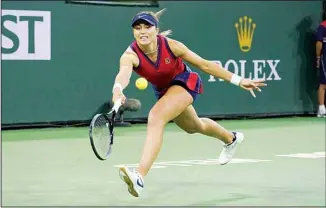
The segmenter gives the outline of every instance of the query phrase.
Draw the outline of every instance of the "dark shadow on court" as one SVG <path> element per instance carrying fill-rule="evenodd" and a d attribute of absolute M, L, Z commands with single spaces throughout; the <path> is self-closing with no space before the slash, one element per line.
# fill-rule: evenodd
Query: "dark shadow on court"
<path fill-rule="evenodd" d="M 317 100 L 317 93 L 318 85 L 317 72 L 315 60 L 316 60 L 315 53 L 315 41 L 316 29 L 312 22 L 311 16 L 306 16 L 296 25 L 295 30 L 295 35 L 290 35 L 293 37 L 293 41 L 296 41 L 298 45 L 297 50 L 295 53 L 297 56 L 297 64 L 298 68 L 296 70 L 298 71 L 300 79 L 296 79 L 296 86 L 299 86 L 299 93 L 301 104 L 305 114 L 310 113 L 315 108 L 315 104 Z"/>

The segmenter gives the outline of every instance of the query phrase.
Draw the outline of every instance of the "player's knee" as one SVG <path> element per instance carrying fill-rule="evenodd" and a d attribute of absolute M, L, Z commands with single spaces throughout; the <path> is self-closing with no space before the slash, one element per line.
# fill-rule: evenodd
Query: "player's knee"
<path fill-rule="evenodd" d="M 193 134 L 199 132 L 194 128 L 187 128 L 189 129 L 185 129 L 185 132 L 189 134 Z"/>
<path fill-rule="evenodd" d="M 324 90 L 326 90 L 326 84 L 320 84 L 320 87 Z"/>
<path fill-rule="evenodd" d="M 164 126 L 166 122 L 164 122 L 164 121 L 161 114 L 157 113 L 153 112 L 155 111 L 150 111 L 149 115 L 148 116 L 148 126 Z"/>

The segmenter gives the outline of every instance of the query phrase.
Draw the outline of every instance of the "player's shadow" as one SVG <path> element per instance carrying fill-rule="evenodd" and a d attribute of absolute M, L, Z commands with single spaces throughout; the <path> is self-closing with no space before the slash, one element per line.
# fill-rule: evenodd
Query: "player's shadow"
<path fill-rule="evenodd" d="M 295 86 L 298 86 L 299 93 L 299 98 L 300 102 L 305 114 L 310 113 L 312 109 L 315 105 L 317 98 L 317 90 L 318 84 L 317 77 L 315 49 L 315 43 L 316 45 L 315 36 L 315 31 L 316 29 L 314 25 L 312 25 L 312 20 L 310 16 L 306 16 L 296 25 L 295 29 L 295 33 L 290 35 L 296 43 L 297 45 L 297 51 L 294 51 L 296 58 L 298 68 L 293 70 L 296 70 L 294 78 L 299 77 L 298 79 L 295 79 Z"/>
<path fill-rule="evenodd" d="M 112 105 L 110 101 L 106 101 L 108 102 L 105 102 L 96 110 L 92 116 L 96 116 L 94 115 L 99 114 L 108 113 L 111 109 L 111 107 Z"/>

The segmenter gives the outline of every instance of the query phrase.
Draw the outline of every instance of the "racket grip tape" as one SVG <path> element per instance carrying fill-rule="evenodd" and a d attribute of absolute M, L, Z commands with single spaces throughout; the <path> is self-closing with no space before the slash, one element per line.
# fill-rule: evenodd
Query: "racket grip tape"
<path fill-rule="evenodd" d="M 121 99 L 117 99 L 114 103 L 113 110 L 117 113 L 119 109 L 122 104 L 122 99 L 120 98 Z"/>

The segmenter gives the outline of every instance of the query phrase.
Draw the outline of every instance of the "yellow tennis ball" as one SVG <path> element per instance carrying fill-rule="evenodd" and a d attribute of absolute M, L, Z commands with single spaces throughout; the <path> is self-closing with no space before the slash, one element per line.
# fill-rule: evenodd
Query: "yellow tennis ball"
<path fill-rule="evenodd" d="M 137 79 L 135 84 L 138 89 L 143 90 L 147 88 L 148 84 L 147 80 L 144 78 L 139 78 Z"/>

